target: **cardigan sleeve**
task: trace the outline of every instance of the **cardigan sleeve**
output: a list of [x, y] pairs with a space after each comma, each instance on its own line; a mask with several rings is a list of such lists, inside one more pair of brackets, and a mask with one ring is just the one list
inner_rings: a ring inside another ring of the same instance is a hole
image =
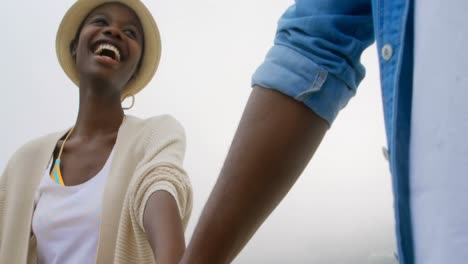
[[143, 139], [139, 141], [142, 145], [136, 147], [144, 149], [143, 158], [138, 164], [135, 173], [136, 179], [131, 200], [132, 212], [142, 230], [144, 230], [143, 221], [143, 217], [146, 204], [149, 198], [154, 192], [162, 190], [167, 192], [173, 196], [178, 206], [183, 225], [186, 227], [192, 210], [192, 189], [190, 181], [186, 173], [183, 169], [183, 161], [185, 153], [185, 132], [181, 125], [172, 117], [165, 116], [164, 118], [160, 118], [150, 119], [146, 128], [148, 131]]
[[7, 167], [4, 171], [0, 177], [0, 249], [3, 239], [3, 234], [2, 236], [3, 230], [3, 222], [5, 205], [6, 191], [7, 171], [8, 165]]

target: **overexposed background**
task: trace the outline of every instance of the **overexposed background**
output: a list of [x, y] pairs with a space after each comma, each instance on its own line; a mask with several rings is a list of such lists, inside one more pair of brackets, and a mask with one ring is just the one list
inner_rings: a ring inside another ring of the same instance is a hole
[[[193, 184], [195, 197], [192, 218], [186, 233], [189, 239], [221, 167], [250, 91], [250, 78], [272, 44], [277, 20], [293, 0], [244, 0], [230, 1], [198, 0], [160, 0], [145, 2], [159, 24], [163, 43], [163, 55], [158, 73], [148, 87], [136, 96], [136, 106], [128, 114], [144, 117], [167, 113], [176, 117], [185, 126], [188, 144], [185, 165]], [[351, 263], [366, 263], [371, 254], [392, 254], [395, 246], [390, 175], [381, 151], [385, 138], [378, 72], [377, 53], [372, 45], [363, 55], [362, 60], [367, 69], [367, 76], [360, 86], [357, 95], [341, 113], [310, 164], [287, 197], [273, 213], [238, 257], [234, 263], [328, 263], [332, 264]], [[71, 126], [76, 118], [78, 103], [78, 91], [61, 70], [55, 55], [55, 33], [63, 15], [74, 0], [44, 1], [7, 1], [3, 3], [1, 20], [2, 30], [0, 67], [3, 99], [0, 108], [2, 123], [0, 158], [0, 170], [3, 170], [11, 154], [26, 141], [41, 135]]]

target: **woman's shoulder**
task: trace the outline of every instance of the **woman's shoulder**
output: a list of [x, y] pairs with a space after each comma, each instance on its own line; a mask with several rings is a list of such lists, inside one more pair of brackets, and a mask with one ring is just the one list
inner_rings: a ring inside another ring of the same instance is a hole
[[177, 149], [181, 152], [184, 152], [186, 140], [185, 135], [185, 130], [178, 120], [169, 115], [161, 115], [157, 116], [154, 116], [144, 119], [132, 116], [127, 116], [125, 127], [125, 133], [130, 144], [137, 152], [141, 151], [144, 153], [158, 151], [168, 146], [172, 149]]
[[166, 133], [171, 134], [180, 134], [185, 135], [185, 130], [181, 123], [174, 117], [170, 115], [166, 114], [164, 115], [160, 115], [142, 119], [134, 116], [127, 116], [128, 122], [130, 126], [139, 130], [144, 133], [152, 133], [156, 132], [161, 135]]
[[45, 151], [43, 150], [54, 146], [56, 141], [58, 140], [63, 132], [56, 132], [54, 133], [50, 133], [30, 140], [25, 143], [18, 148], [13, 154], [10, 159], [8, 163], [15, 163], [20, 162], [20, 163], [24, 160], [33, 159], [38, 158]]
[[4, 169], [0, 180], [0, 184], [5, 188], [6, 184], [12, 179], [18, 180], [17, 184], [22, 184], [32, 179], [31, 177], [38, 176], [32, 172], [41, 168], [45, 168], [55, 145], [56, 140], [60, 137], [60, 133], [53, 133], [33, 139], [27, 142], [17, 149], [10, 157]]

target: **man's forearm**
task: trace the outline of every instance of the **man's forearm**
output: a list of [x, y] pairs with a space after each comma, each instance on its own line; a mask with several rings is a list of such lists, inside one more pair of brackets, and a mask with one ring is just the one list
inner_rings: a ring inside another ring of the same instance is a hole
[[181, 263], [201, 264], [214, 263], [228, 263], [232, 261], [267, 217], [284, 197], [300, 175], [318, 146], [328, 128], [328, 124], [309, 109], [301, 103], [275, 91], [262, 88], [254, 88], [246, 107], [219, 178], [209, 198]]

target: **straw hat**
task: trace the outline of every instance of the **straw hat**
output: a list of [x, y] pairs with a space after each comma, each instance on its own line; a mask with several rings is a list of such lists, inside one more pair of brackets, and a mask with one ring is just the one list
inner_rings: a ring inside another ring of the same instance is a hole
[[161, 51], [161, 44], [159, 31], [155, 21], [151, 14], [144, 4], [138, 0], [77, 0], [75, 4], [69, 9], [63, 18], [58, 30], [56, 38], [56, 51], [59, 62], [62, 68], [70, 79], [78, 86], [79, 84], [79, 76], [76, 67], [75, 61], [70, 50], [70, 45], [75, 37], [80, 26], [89, 13], [99, 6], [106, 3], [116, 2], [124, 4], [133, 10], [139, 18], [143, 29], [144, 37], [144, 46], [145, 48], [139, 71], [135, 78], [127, 84], [122, 94], [122, 98], [134, 95], [144, 88], [154, 75], [159, 63]]

